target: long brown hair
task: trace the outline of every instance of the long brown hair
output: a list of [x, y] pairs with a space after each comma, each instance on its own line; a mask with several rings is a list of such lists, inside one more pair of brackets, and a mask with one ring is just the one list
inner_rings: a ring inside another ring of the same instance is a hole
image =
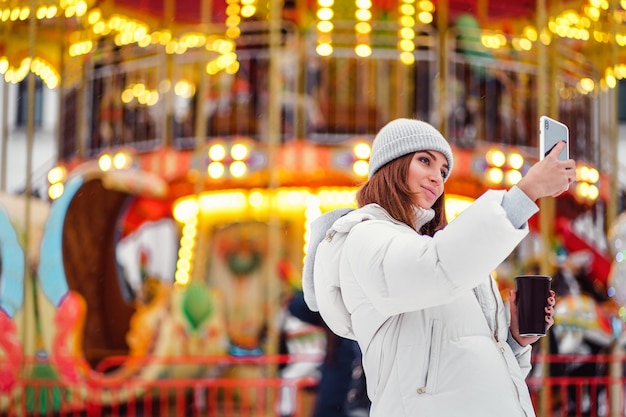
[[[376, 203], [385, 209], [393, 218], [406, 224], [415, 229], [415, 214], [411, 197], [411, 193], [407, 181], [409, 167], [414, 154], [411, 153], [395, 159], [381, 167], [368, 181], [363, 184], [356, 194], [358, 206], [362, 207], [368, 204]], [[435, 213], [434, 219], [423, 226], [418, 232], [422, 234], [432, 236], [436, 231], [441, 229], [447, 225], [444, 208], [445, 192], [431, 206]]]

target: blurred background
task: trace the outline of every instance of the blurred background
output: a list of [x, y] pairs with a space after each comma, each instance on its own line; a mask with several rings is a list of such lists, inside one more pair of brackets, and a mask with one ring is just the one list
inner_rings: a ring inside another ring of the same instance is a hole
[[371, 141], [380, 127], [398, 116], [423, 119], [438, 127], [454, 148], [456, 169], [445, 186], [449, 221], [487, 189], [512, 187], [538, 158], [539, 116], [548, 115], [569, 125], [571, 157], [577, 161], [577, 181], [562, 198], [541, 200], [542, 211], [530, 220], [531, 234], [494, 274], [505, 296], [517, 274], [548, 274], [558, 295], [556, 326], [534, 349], [535, 368], [528, 380], [539, 415], [623, 416], [626, 409], [623, 354], [626, 313], [626, 167], [626, 0], [519, 0], [513, 3], [490, 0], [266, 0], [59, 0], [0, 0], [0, 285], [0, 415], [113, 415], [310, 416], [330, 342], [323, 328], [296, 318], [287, 307], [301, 291], [301, 271], [311, 222], [325, 211], [355, 205], [354, 192], [367, 177]]

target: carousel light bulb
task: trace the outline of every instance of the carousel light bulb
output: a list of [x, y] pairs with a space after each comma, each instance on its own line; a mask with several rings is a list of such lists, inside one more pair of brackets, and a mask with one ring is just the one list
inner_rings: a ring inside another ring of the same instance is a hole
[[333, 52], [333, 46], [328, 43], [321, 43], [316, 47], [316, 51], [318, 55], [323, 56], [330, 56]]
[[536, 29], [532, 26], [526, 26], [523, 30], [524, 35], [531, 41], [535, 42], [538, 38], [538, 34]]
[[50, 184], [54, 184], [57, 183], [62, 182], [66, 179], [67, 173], [67, 171], [65, 167], [61, 166], [56, 166], [49, 171], [47, 177]]
[[528, 39], [519, 39], [518, 46], [519, 44], [519, 49], [523, 50], [528, 51], [532, 49], [532, 42]]
[[487, 172], [487, 177], [489, 181], [493, 183], [498, 184], [502, 182], [504, 178], [504, 174], [501, 168], [495, 167], [491, 167]]
[[241, 161], [245, 159], [248, 155], [248, 149], [246, 145], [239, 143], [234, 145], [233, 146], [230, 152], [231, 156], [234, 160]]
[[149, 97], [146, 104], [149, 106], [153, 106], [158, 103], [159, 99], [159, 93], [156, 91], [151, 91], [149, 95]]
[[371, 20], [372, 16], [372, 15], [370, 11], [366, 9], [360, 9], [355, 12], [355, 16], [357, 20], [362, 21], [367, 21]]
[[99, 168], [103, 171], [108, 171], [112, 166], [112, 159], [110, 155], [108, 154], [104, 154], [99, 158], [98, 163]]
[[411, 27], [415, 26], [416, 23], [414, 18], [412, 16], [402, 15], [399, 20], [402, 27]]
[[180, 241], [181, 247], [189, 248], [190, 250], [194, 247], [195, 243], [195, 241], [194, 239], [187, 236], [182, 236]]
[[249, 18], [255, 15], [256, 11], [256, 7], [253, 5], [245, 5], [241, 10], [241, 16], [245, 18]]
[[360, 22], [355, 25], [355, 31], [359, 34], [368, 34], [370, 33], [372, 29], [370, 24], [366, 22]]
[[595, 82], [590, 78], [584, 78], [579, 81], [580, 86], [584, 92], [592, 92], [595, 88]]
[[187, 249], [185, 246], [185, 248], [181, 247], [178, 252], [179, 259], [180, 258], [188, 258], [191, 256], [191, 252], [188, 247]]
[[62, 195], [64, 191], [64, 187], [63, 183], [59, 182], [51, 185], [48, 190], [48, 195], [51, 200], [53, 200], [57, 199]]
[[224, 146], [221, 144], [216, 144], [212, 146], [211, 146], [208, 152], [208, 156], [214, 161], [219, 161], [223, 160], [226, 155], [226, 151]]
[[230, 172], [232, 176], [238, 178], [242, 177], [246, 174], [247, 170], [247, 165], [242, 161], [235, 161], [230, 164], [229, 169]]
[[414, 15], [415, 13], [415, 8], [414, 6], [410, 4], [405, 3], [400, 6], [400, 12], [405, 15]]
[[404, 27], [400, 29], [399, 33], [401, 38], [413, 40], [416, 37], [415, 32], [412, 28], [408, 27]]
[[372, 54], [372, 50], [370, 45], [364, 44], [360, 44], [355, 47], [355, 52], [358, 56], [363, 57], [367, 57], [371, 55]]
[[398, 45], [399, 49], [405, 52], [411, 52], [415, 50], [415, 44], [413, 39], [401, 39], [398, 43]]
[[433, 19], [433, 15], [432, 14], [428, 12], [423, 11], [418, 14], [418, 19], [421, 23], [425, 24], [429, 24], [432, 23]]
[[126, 89], [122, 92], [121, 97], [122, 102], [126, 104], [130, 103], [134, 98], [134, 96], [131, 89], [127, 88], [129, 89]]
[[487, 152], [486, 157], [486, 161], [491, 165], [497, 167], [501, 167], [505, 164], [506, 160], [506, 156], [505, 155], [501, 150], [497, 149], [492, 149]]
[[371, 146], [366, 143], [359, 143], [354, 146], [354, 152], [355, 156], [359, 159], [367, 159], [370, 157], [371, 153]]
[[175, 274], [175, 279], [178, 284], [185, 285], [189, 282], [189, 274], [182, 271], [177, 271]]
[[227, 74], [232, 75], [236, 74], [239, 71], [240, 65], [238, 61], [235, 61], [226, 66], [225, 71]]
[[410, 65], [414, 63], [415, 61], [415, 57], [413, 53], [408, 51], [402, 51], [400, 55], [400, 59], [402, 63], [406, 65]]
[[191, 219], [196, 217], [199, 211], [197, 201], [192, 198], [188, 198], [175, 203], [172, 213], [175, 219], [179, 222], [183, 223], [187, 223]]
[[431, 13], [435, 11], [435, 8], [433, 3], [429, 0], [420, 0], [418, 4], [418, 8], [423, 11]]
[[334, 14], [333, 10], [329, 8], [321, 8], [317, 11], [317, 15], [318, 19], [323, 20], [331, 20]]
[[225, 171], [224, 165], [220, 162], [211, 162], [208, 167], [207, 170], [208, 175], [212, 178], [215, 179], [219, 178], [223, 176]]
[[506, 176], [506, 182], [511, 185], [515, 185], [516, 184], [522, 179], [522, 175], [520, 171], [519, 171], [515, 169], [507, 171]]
[[187, 259], [180, 259], [177, 261], [177, 265], [176, 265], [178, 270], [184, 272], [189, 272], [191, 266], [189, 260]]
[[577, 184], [576, 189], [576, 193], [580, 196], [578, 197], [587, 198], [589, 194], [589, 184], [585, 182], [581, 182]]
[[317, 24], [317, 30], [324, 33], [327, 33], [332, 31], [334, 27], [332, 22], [328, 21], [319, 21]]
[[353, 170], [357, 175], [362, 176], [366, 176], [368, 173], [369, 168], [369, 164], [367, 161], [363, 160], [358, 160], [354, 162], [353, 166]]
[[524, 159], [522, 155], [516, 152], [510, 154], [508, 159], [509, 163], [510, 166], [515, 169], [518, 170], [522, 167], [524, 163]]
[[266, 200], [262, 192], [258, 191], [254, 191], [249, 194], [248, 200], [249, 204], [253, 207], [258, 208], [262, 207]]
[[196, 236], [197, 232], [197, 228], [195, 224], [190, 223], [186, 223], [182, 231], [183, 235], [187, 236], [188, 237], [193, 238]]
[[126, 152], [119, 152], [114, 155], [113, 160], [113, 166], [117, 169], [124, 169], [129, 167], [130, 165], [131, 158], [129, 156]]
[[102, 19], [102, 14], [101, 10], [96, 8], [91, 10], [88, 15], [87, 20], [90, 25], [94, 25]]

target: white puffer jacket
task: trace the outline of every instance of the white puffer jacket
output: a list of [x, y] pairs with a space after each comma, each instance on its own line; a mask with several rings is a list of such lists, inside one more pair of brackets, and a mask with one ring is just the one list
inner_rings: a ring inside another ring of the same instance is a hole
[[327, 324], [338, 335], [357, 340], [362, 350], [369, 397], [372, 401], [371, 417], [457, 417], [506, 417], [535, 415], [525, 378], [530, 370], [531, 347], [520, 347], [509, 334], [508, 316], [496, 284], [489, 275], [512, 251], [528, 233], [527, 226], [514, 228], [501, 205], [504, 191], [489, 191], [479, 198], [444, 229], [432, 237], [420, 235], [409, 227], [395, 220], [380, 206], [372, 204], [345, 214], [333, 224], [314, 254], [313, 283], [305, 283], [305, 296], [310, 308], [319, 311]]

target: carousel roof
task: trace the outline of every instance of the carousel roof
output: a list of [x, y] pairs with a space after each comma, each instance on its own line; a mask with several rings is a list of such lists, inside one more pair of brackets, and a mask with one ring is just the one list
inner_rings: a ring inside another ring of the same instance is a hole
[[[8, 81], [16, 82], [28, 67], [22, 68], [30, 55], [30, 34], [35, 33], [35, 56], [60, 75], [63, 55], [69, 53], [70, 57], [83, 55], [87, 56], [98, 48], [98, 42], [105, 36], [119, 36], [123, 45], [130, 43], [144, 46], [158, 42], [164, 45], [171, 41], [181, 41], [187, 34], [212, 35], [231, 37], [227, 29], [249, 20], [258, 21], [266, 20], [268, 15], [267, 2], [263, 3], [256, 0], [183, 1], [167, 0], [62, 0], [57, 4], [38, 4], [35, 12], [37, 19], [36, 31], [32, 32], [29, 21], [31, 2], [23, 0], [0, 3], [0, 75], [11, 69], [18, 77]], [[544, 0], [550, 20], [551, 36], [563, 38], [596, 63], [603, 74], [605, 68], [614, 67], [625, 57], [626, 33], [622, 33], [626, 15], [622, 2], [610, 5], [607, 1], [590, 3], [586, 0], [556, 3]], [[421, 11], [429, 9], [434, 27], [441, 24], [440, 14], [447, 16], [447, 25], [455, 25], [461, 15], [470, 15], [480, 28], [498, 31], [510, 36], [530, 39], [526, 31], [536, 25], [537, 0], [518, 0], [512, 3], [495, 0], [424, 0], [412, 5], [414, 14], [421, 21]], [[284, 0], [282, 19], [293, 21], [303, 29], [316, 26], [318, 6], [317, 0]], [[399, 18], [402, 0], [372, 0], [372, 21], [392, 21]], [[334, 1], [331, 20], [355, 20], [355, 2]], [[245, 15], [243, 9], [249, 5], [254, 5], [252, 14]], [[537, 42], [539, 30], [535, 29], [532, 42]], [[617, 44], [619, 48], [612, 48], [611, 44]], [[54, 81], [47, 86], [56, 86]]]
[[[532, 19], [537, 9], [537, 0], [520, 0], [513, 2], [505, 2], [498, 0], [432, 0], [436, 8], [447, 7], [447, 12], [451, 19], [461, 14], [471, 14], [497, 20], [510, 18], [521, 19]], [[168, 5], [168, 0], [104, 0], [99, 3], [112, 3], [117, 7], [135, 10], [138, 14], [161, 18], [169, 11], [177, 21], [199, 23], [202, 16], [202, 0], [172, 2], [172, 5]], [[226, 15], [226, 0], [209, 2], [213, 21], [221, 22]], [[285, 1], [286, 7], [295, 3], [295, 8], [299, 7], [310, 10], [314, 10], [316, 6], [316, 0], [307, 0], [303, 1]], [[390, 0], [373, 0], [373, 8], [394, 9], [401, 2]]]

